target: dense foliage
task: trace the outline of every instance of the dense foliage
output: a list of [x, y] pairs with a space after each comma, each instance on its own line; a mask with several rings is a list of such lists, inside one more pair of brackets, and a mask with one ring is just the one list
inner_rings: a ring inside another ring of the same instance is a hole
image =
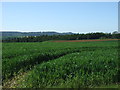
[[49, 35], [35, 36], [28, 36], [16, 37], [12, 38], [14, 37], [10, 38], [6, 38], [1, 41], [5, 42], [39, 42], [51, 40], [75, 40], [90, 39], [100, 39], [111, 38], [115, 38], [120, 39], [120, 33], [116, 34], [112, 33], [114, 34], [109, 33], [105, 33], [95, 32], [97, 33], [93, 33], [81, 34], [77, 34], [63, 35]]

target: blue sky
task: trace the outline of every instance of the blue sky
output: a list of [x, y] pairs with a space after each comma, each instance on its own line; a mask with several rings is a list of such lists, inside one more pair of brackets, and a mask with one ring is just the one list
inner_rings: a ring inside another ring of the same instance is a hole
[[67, 32], [85, 33], [90, 32], [112, 32], [118, 29], [118, 3], [116, 2], [4, 2], [2, 5], [2, 12], [3, 18], [2, 16], [3, 22], [3, 30], [10, 31], [28, 31], [32, 32], [41, 31], [48, 31]]

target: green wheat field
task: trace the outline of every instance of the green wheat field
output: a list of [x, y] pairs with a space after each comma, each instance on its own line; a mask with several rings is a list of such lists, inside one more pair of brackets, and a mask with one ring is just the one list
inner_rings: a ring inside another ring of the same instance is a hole
[[119, 85], [120, 80], [119, 55], [119, 49], [120, 51], [118, 40], [114, 41], [110, 40], [112, 41], [104, 41], [84, 42], [51, 42], [51, 41], [28, 43], [2, 43], [2, 70], [3, 88], [103, 88], [109, 87], [111, 88], [115, 88], [120, 87], [120, 83]]

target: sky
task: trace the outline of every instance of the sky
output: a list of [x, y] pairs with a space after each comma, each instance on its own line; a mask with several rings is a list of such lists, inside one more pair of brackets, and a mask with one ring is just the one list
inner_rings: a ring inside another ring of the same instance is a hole
[[40, 32], [46, 31], [65, 32], [83, 33], [96, 32], [103, 32], [107, 33], [112, 32], [118, 30], [118, 3], [116, 2], [3, 2], [2, 5], [2, 31], [14, 31], [29, 32], [33, 32], [42, 31]]

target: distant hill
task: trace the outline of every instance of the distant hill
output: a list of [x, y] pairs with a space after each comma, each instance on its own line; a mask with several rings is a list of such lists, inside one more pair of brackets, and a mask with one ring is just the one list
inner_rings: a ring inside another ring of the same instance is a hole
[[76, 33], [68, 32], [64, 33], [52, 32], [19, 32], [7, 31], [4, 31], [0, 32], [1, 34], [2, 32], [2, 38], [13, 37], [17, 37], [30, 36], [35, 36], [48, 35], [69, 35], [74, 34]]

